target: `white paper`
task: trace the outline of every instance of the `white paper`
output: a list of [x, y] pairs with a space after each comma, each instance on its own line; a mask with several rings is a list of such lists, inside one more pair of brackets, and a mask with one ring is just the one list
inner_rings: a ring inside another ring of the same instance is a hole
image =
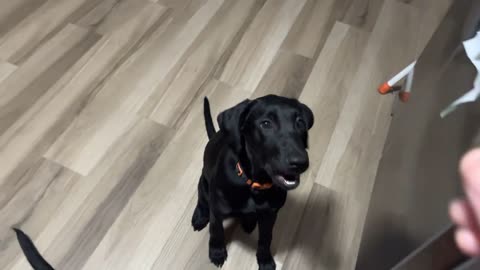
[[478, 88], [474, 88], [458, 99], [451, 104], [439, 114], [443, 118], [456, 109], [459, 105], [467, 103], [476, 101], [480, 94], [480, 87], [476, 87]]
[[469, 40], [463, 42], [464, 47], [467, 55], [476, 68], [477, 70], [477, 76], [474, 82], [474, 88], [458, 99], [456, 100], [440, 113], [440, 116], [443, 118], [453, 111], [462, 104], [473, 102], [479, 98], [480, 94], [480, 74], [479, 76], [480, 70], [480, 32], [477, 32], [476, 36]]

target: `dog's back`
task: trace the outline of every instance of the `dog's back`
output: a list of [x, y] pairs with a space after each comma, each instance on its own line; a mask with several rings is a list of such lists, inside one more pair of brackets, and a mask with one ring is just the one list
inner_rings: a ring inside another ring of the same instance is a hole
[[38, 270], [55, 270], [40, 254], [32, 241], [24, 232], [19, 229], [13, 228], [17, 236], [18, 241], [23, 252], [33, 269]]

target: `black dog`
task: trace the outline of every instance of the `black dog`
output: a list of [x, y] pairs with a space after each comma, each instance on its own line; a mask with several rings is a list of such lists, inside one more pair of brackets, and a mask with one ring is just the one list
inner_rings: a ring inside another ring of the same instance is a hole
[[254, 100], [246, 100], [220, 114], [217, 119], [220, 128], [219, 132], [215, 132], [207, 97], [204, 101], [204, 116], [209, 141], [205, 149], [203, 170], [198, 185], [198, 202], [193, 214], [192, 223], [194, 230], [200, 231], [210, 222], [209, 257], [214, 265], [222, 266], [227, 257], [222, 221], [228, 217], [240, 217], [242, 228], [248, 233], [252, 233], [258, 222], [259, 232], [257, 259], [260, 270], [277, 268], [270, 250], [273, 228], [279, 209], [284, 205], [288, 191], [299, 186], [299, 175], [309, 167], [309, 161], [307, 151], [308, 130], [312, 127], [314, 120], [312, 112], [308, 107], [296, 100], [272, 95], [268, 95]]
[[[195, 230], [202, 230], [210, 221], [210, 244], [209, 255], [212, 262], [218, 266], [222, 265], [227, 257], [222, 222], [225, 217], [237, 216], [241, 218], [243, 229], [250, 234], [259, 223], [259, 236], [257, 258], [260, 269], [275, 269], [275, 263], [270, 251], [272, 232], [278, 211], [284, 205], [287, 191], [296, 188], [299, 183], [299, 175], [307, 169], [308, 165], [307, 145], [308, 135], [307, 131], [312, 127], [314, 119], [310, 109], [296, 100], [270, 95], [254, 100], [247, 100], [220, 114], [218, 120], [220, 132], [215, 131], [207, 98], [204, 102], [204, 111], [207, 134], [210, 139], [205, 150], [203, 171], [198, 186], [198, 203], [193, 215], [192, 224]], [[14, 229], [21, 247], [28, 261], [35, 270], [50, 270], [54, 269], [40, 254], [29, 237], [22, 230]]]

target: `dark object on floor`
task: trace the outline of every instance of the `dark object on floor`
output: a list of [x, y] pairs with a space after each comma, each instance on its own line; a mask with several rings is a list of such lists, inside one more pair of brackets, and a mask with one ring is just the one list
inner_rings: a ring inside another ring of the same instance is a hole
[[215, 265], [222, 266], [227, 257], [227, 252], [222, 221], [230, 216], [240, 218], [243, 229], [249, 234], [259, 225], [259, 236], [257, 252], [257, 259], [260, 269], [275, 269], [275, 263], [270, 250], [272, 231], [279, 209], [284, 205], [288, 191], [298, 187], [300, 180], [300, 175], [310, 166], [307, 152], [308, 130], [312, 127], [314, 120], [312, 112], [307, 106], [294, 99], [270, 95], [253, 100], [246, 100], [220, 114], [217, 119], [220, 129], [217, 133], [213, 125], [208, 101], [205, 97], [204, 106], [205, 123], [209, 140], [204, 153], [204, 165], [198, 185], [198, 202], [192, 217], [192, 225], [195, 231], [203, 230], [210, 222], [209, 258]]
[[25, 233], [19, 229], [13, 228], [17, 236], [17, 238], [21, 248], [25, 255], [28, 261], [34, 270], [55, 270], [41, 255], [38, 251], [31, 239]]

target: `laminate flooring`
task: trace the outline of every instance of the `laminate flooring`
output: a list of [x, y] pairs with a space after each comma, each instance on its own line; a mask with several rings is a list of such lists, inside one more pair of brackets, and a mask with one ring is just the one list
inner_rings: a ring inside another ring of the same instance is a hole
[[[58, 269], [133, 269], [215, 269], [208, 261], [208, 230], [193, 232], [189, 221], [196, 201], [196, 186], [202, 165], [202, 153], [207, 140], [202, 113], [202, 98], [210, 97], [213, 116], [243, 100], [271, 93], [297, 98], [311, 107], [315, 115], [315, 124], [310, 133], [311, 168], [303, 175], [301, 187], [292, 191], [275, 227], [273, 248], [278, 269], [354, 269], [375, 176], [391, 119], [393, 97], [377, 95], [376, 86], [418, 56], [448, 9], [450, 0], [46, 0], [0, 0], [0, 269], [30, 269], [10, 228], [19, 226], [30, 235], [46, 259]], [[257, 269], [255, 254], [256, 233], [248, 237], [232, 222], [228, 227], [228, 259], [222, 269]]]

